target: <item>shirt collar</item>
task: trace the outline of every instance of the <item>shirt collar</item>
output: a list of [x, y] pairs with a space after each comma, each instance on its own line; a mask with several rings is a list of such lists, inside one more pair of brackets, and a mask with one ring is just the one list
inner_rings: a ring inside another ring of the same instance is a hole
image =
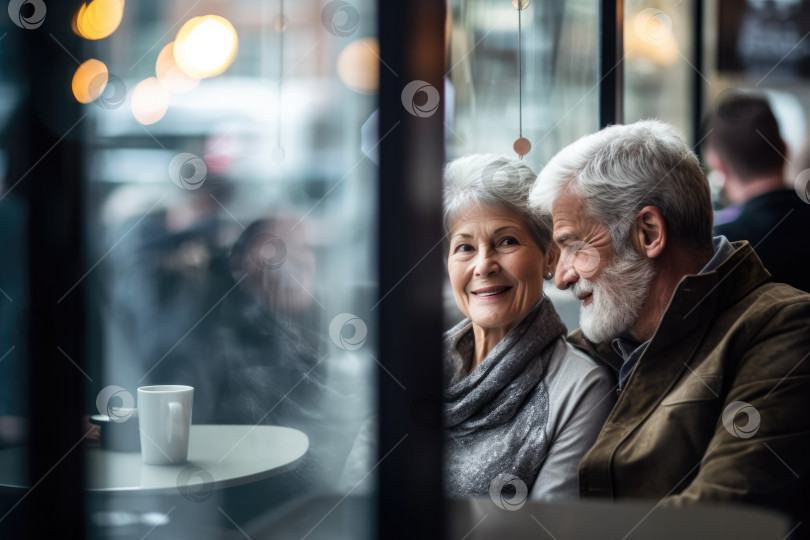
[[627, 360], [632, 354], [641, 344], [641, 343], [632, 338], [629, 333], [625, 333], [618, 336], [611, 341], [611, 345], [615, 353], [620, 356], [623, 360]]
[[713, 243], [714, 255], [703, 268], [698, 274], [704, 274], [713, 271], [729, 258], [735, 251], [735, 249], [724, 235], [720, 235], [713, 238]]

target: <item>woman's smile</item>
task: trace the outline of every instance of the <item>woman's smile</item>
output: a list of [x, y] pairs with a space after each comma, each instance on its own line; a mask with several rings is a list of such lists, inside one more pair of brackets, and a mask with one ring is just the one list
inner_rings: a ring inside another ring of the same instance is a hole
[[492, 298], [494, 299], [503, 297], [505, 293], [513, 288], [510, 286], [490, 286], [486, 287], [483, 287], [470, 292], [480, 298]]

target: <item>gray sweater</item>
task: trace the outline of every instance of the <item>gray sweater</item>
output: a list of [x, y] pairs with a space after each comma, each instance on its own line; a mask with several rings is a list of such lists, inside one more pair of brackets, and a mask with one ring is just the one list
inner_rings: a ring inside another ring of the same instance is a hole
[[521, 481], [534, 499], [578, 498], [578, 463], [594, 441], [615, 400], [613, 379], [607, 370], [565, 342], [565, 327], [548, 299], [545, 295], [475, 369], [469, 371], [474, 351], [474, 339], [471, 321], [463, 321], [446, 333], [446, 361], [445, 420], [447, 436], [445, 478], [447, 494], [459, 496], [497, 496], [504, 484], [511, 483], [519, 494], [523, 486], [515, 486], [515, 477]]

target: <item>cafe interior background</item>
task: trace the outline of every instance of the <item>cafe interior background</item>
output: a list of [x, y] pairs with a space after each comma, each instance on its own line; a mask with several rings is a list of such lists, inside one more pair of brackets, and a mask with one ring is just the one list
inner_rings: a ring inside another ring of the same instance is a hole
[[[347, 537], [440, 537], [450, 517], [441, 504], [440, 335], [459, 315], [445, 287], [439, 219], [442, 163], [473, 151], [515, 155], [514, 141], [527, 138], [531, 148], [522, 158], [537, 171], [561, 147], [607, 123], [656, 117], [680, 127], [697, 150], [699, 118], [717, 99], [737, 87], [764, 91], [772, 101], [794, 162], [804, 149], [810, 94], [810, 1], [653, 0], [482, 0], [394, 3], [348, 0], [259, 1], [93, 0], [85, 3], [11, 0], [0, 16], [0, 472], [22, 480], [0, 488], [0, 532], [3, 538], [39, 538], [43, 530], [68, 538], [170, 538], [269, 537], [294, 521], [303, 538], [336, 537], [348, 526]], [[193, 424], [281, 425], [300, 430], [309, 438], [305, 455], [279, 473], [221, 490], [206, 484], [207, 466], [184, 470], [175, 489], [137, 493], [88, 489], [105, 473], [86, 463], [99, 444], [86, 429], [90, 414], [121, 415], [144, 384], [186, 384], [195, 387]], [[577, 305], [554, 287], [547, 290], [570, 330], [577, 327]], [[352, 476], [352, 464], [363, 463], [365, 473]], [[725, 203], [715, 189], [717, 210]]]

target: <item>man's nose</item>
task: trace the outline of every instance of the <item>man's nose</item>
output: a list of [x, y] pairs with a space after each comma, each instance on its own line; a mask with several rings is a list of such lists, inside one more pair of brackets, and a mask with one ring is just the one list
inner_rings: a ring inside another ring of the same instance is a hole
[[573, 257], [561, 257], [557, 264], [557, 267], [554, 276], [555, 284], [558, 289], [563, 290], [568, 288], [579, 280], [579, 276], [575, 268]]

